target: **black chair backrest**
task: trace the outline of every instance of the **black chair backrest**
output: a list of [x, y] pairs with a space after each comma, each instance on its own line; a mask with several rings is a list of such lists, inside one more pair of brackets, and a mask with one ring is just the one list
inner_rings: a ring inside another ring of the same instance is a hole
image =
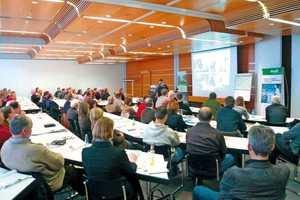
[[124, 199], [123, 187], [127, 184], [126, 179], [122, 177], [122, 178], [111, 180], [96, 180], [86, 177], [84, 177], [87, 187], [89, 199], [93, 200], [94, 199], [107, 199], [111, 200]]
[[120, 116], [121, 114], [121, 112], [115, 111], [116, 112], [112, 112], [112, 114]]
[[76, 135], [80, 137], [80, 133], [81, 134], [79, 125], [78, 120], [74, 119], [68, 119], [69, 121], [71, 131], [70, 129], [70, 131], [74, 133]]
[[[160, 146], [154, 145], [155, 153], [155, 154], [159, 154], [163, 155], [165, 160], [168, 160], [170, 158], [171, 154], [171, 147], [170, 145], [166, 145]], [[150, 145], [145, 143], [143, 145], [143, 151], [146, 152], [150, 151]]]
[[41, 199], [54, 200], [54, 194], [50, 187], [43, 178], [41, 174], [37, 172], [19, 172], [25, 174], [30, 175], [34, 178], [35, 178], [37, 182], [36, 186], [27, 196], [22, 198], [24, 200], [39, 200]]
[[217, 173], [217, 170], [216, 159], [218, 159], [219, 166], [220, 166], [220, 162], [221, 160], [220, 155], [216, 155], [212, 154], [213, 155], [208, 154], [206, 155], [194, 154], [188, 153], [187, 159], [188, 161], [189, 169], [191, 169], [192, 173], [193, 173], [199, 176], [206, 177], [216, 177]]

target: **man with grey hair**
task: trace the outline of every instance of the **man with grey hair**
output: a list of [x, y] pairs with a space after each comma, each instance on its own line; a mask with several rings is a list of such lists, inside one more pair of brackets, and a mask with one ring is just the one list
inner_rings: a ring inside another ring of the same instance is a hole
[[78, 120], [78, 116], [79, 102], [77, 99], [72, 99], [70, 103], [70, 107], [67, 112], [67, 118], [70, 119], [74, 119]]
[[266, 118], [267, 122], [271, 123], [284, 124], [286, 121], [288, 110], [285, 106], [281, 104], [279, 96], [273, 96], [272, 99], [272, 104], [267, 107], [266, 108]]
[[64, 166], [64, 159], [61, 154], [52, 152], [45, 147], [41, 144], [36, 144], [32, 143], [29, 139], [31, 135], [33, 123], [29, 117], [22, 115], [17, 115], [11, 120], [10, 124], [10, 128], [12, 135], [10, 139], [5, 142], [1, 150], [1, 158], [4, 165], [10, 169], [15, 169], [20, 172], [36, 172], [40, 173], [44, 180], [50, 187], [53, 192], [57, 191], [70, 185], [72, 187], [81, 195], [85, 194], [82, 179], [82, 171], [78, 170], [71, 166]]
[[193, 195], [194, 200], [204, 200], [208, 199], [212, 200], [217, 199], [285, 199], [286, 194], [285, 192], [290, 172], [288, 167], [283, 164], [277, 165], [273, 165], [269, 162], [268, 157], [269, 153], [274, 149], [275, 139], [274, 131], [270, 128], [266, 126], [259, 125], [250, 127], [248, 138], [249, 138], [248, 149], [251, 159], [246, 163], [246, 167], [244, 168], [233, 167], [227, 170], [224, 175], [220, 184], [220, 192], [215, 192], [203, 186], [198, 186], [194, 188]]

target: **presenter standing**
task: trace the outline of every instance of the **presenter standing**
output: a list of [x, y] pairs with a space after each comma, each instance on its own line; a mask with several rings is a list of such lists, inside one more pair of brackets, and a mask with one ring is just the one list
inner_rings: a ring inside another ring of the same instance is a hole
[[159, 85], [158, 83], [157, 89], [158, 97], [161, 96], [161, 90], [165, 88], [166, 89], [169, 91], [168, 86], [167, 85], [163, 83], [163, 79], [160, 79], [159, 81]]

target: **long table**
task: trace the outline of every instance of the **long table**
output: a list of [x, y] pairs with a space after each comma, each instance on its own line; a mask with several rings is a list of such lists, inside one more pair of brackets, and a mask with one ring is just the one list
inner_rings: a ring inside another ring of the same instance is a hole
[[21, 109], [27, 113], [37, 112], [41, 109], [38, 106], [26, 97], [17, 97], [17, 101], [20, 103]]
[[[36, 114], [27, 114], [28, 117], [32, 119], [33, 123], [31, 141], [35, 143], [41, 143], [49, 149], [54, 152], [60, 153], [65, 159], [67, 163], [82, 166], [82, 160], [81, 153], [83, 148], [90, 146], [75, 135], [64, 127], [58, 122], [45, 113], [40, 113]], [[136, 172], [139, 179], [163, 184], [169, 184], [169, 178], [167, 172], [159, 173], [149, 173], [145, 171], [144, 162], [150, 156], [144, 152], [134, 152], [139, 155], [137, 163], [138, 167]], [[51, 145], [52, 140], [60, 140], [62, 139], [66, 139], [66, 144], [59, 146], [55, 145]], [[163, 160], [163, 156], [156, 154], [155, 157], [155, 162], [158, 166], [162, 165]], [[48, 124], [51, 123], [55, 124], [55, 127], [45, 128], [43, 124]]]

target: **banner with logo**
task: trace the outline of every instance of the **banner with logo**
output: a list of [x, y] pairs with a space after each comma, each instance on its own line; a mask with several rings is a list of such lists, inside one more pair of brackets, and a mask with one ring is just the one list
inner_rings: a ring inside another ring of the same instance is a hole
[[185, 92], [187, 92], [187, 84], [186, 75], [186, 71], [180, 71], [177, 73], [178, 87], [178, 91]]
[[279, 96], [281, 100], [281, 103], [284, 104], [284, 87], [283, 82], [284, 84], [283, 77], [283, 68], [264, 68], [266, 69], [262, 69], [262, 81], [261, 108], [261, 114], [265, 116], [265, 108], [271, 104], [272, 102], [272, 97], [275, 96]]

